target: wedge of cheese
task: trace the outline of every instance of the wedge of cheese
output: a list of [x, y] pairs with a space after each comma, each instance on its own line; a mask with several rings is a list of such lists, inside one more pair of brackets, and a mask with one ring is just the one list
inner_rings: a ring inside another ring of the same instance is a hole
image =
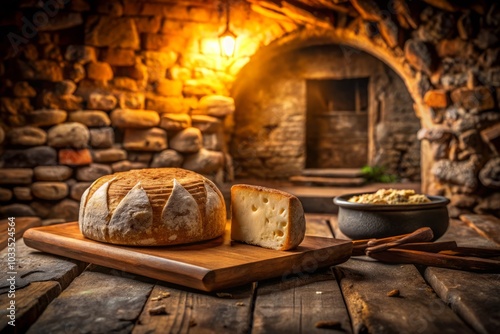
[[274, 189], [242, 184], [231, 187], [231, 210], [232, 214], [231, 233], [231, 237], [233, 240], [276, 250], [288, 250], [296, 247], [303, 241], [305, 234], [305, 221], [303, 208], [301, 203], [298, 198], [288, 193]]

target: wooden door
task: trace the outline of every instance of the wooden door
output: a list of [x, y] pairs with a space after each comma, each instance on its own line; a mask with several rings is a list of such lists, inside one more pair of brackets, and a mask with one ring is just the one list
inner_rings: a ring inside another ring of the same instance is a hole
[[306, 145], [306, 168], [358, 168], [367, 164], [368, 150], [368, 78], [359, 79], [331, 80], [307, 80], [307, 87]]

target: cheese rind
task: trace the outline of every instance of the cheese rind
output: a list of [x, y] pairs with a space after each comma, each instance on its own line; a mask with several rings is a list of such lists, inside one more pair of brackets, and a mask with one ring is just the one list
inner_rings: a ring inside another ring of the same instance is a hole
[[243, 185], [234, 185], [231, 189], [231, 211], [232, 215], [231, 232], [231, 239], [267, 248], [279, 250], [288, 250], [296, 247], [301, 243], [304, 238], [305, 232], [305, 221], [303, 208], [301, 203], [298, 198], [288, 193], [274, 189], [241, 184]]

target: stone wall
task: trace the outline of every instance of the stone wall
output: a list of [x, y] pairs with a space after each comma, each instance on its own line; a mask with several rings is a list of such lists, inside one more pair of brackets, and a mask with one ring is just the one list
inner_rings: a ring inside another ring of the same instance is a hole
[[374, 124], [373, 143], [374, 148], [370, 157], [370, 165], [377, 166], [382, 166], [386, 168], [387, 173], [397, 175], [401, 180], [421, 181], [421, 175], [420, 142], [417, 138], [417, 133], [420, 128], [420, 122], [416, 116], [413, 107], [413, 102], [401, 79], [393, 71], [389, 70], [384, 72], [382, 84], [378, 86], [374, 96], [378, 103], [375, 107], [372, 124]]
[[375, 56], [392, 68], [403, 80], [413, 100], [413, 106], [421, 127], [417, 137], [421, 144], [421, 166], [422, 189], [425, 193], [448, 196], [451, 200], [450, 212], [453, 217], [468, 212], [500, 214], [500, 131], [500, 82], [497, 77], [500, 72], [499, 52], [500, 46], [500, 5], [493, 1], [486, 1], [465, 5], [454, 2], [429, 0], [417, 1], [378, 2], [369, 0], [353, 0], [336, 4], [322, 1], [303, 0], [292, 3], [285, 1], [278, 5], [265, 1], [253, 2], [252, 8], [265, 16], [289, 21], [308, 27], [302, 30], [298, 29], [257, 50], [250, 63], [240, 71], [239, 78], [251, 75], [253, 71], [270, 59], [288, 51], [313, 45], [344, 44]]
[[[299, 174], [305, 167], [306, 154], [305, 139], [307, 105], [306, 96], [306, 80], [315, 80], [361, 78], [369, 78], [369, 108], [365, 117], [373, 128], [370, 132], [367, 145], [371, 147], [370, 153], [365, 156], [365, 164], [383, 166], [387, 168], [387, 172], [398, 175], [405, 180], [420, 181], [420, 147], [416, 132], [420, 129], [420, 123], [413, 109], [413, 102], [403, 82], [391, 69], [375, 58], [363, 52], [344, 46], [315, 46], [284, 53], [270, 59], [250, 74], [240, 78], [238, 93], [234, 95], [236, 107], [234, 133], [232, 137], [230, 152], [233, 158], [236, 176], [251, 177], [281, 178]], [[333, 141], [348, 143], [352, 136], [340, 139], [332, 130], [329, 135]]]
[[98, 177], [115, 172], [148, 167], [181, 167], [201, 173], [220, 183], [232, 173], [225, 172], [229, 159], [225, 150], [224, 123], [226, 116], [234, 112], [234, 101], [229, 96], [227, 83], [233, 79], [225, 68], [230, 64], [211, 48], [221, 26], [221, 12], [214, 1], [191, 6], [152, 2], [122, 1], [14, 1], [2, 7], [0, 23], [2, 34], [0, 71], [1, 79], [0, 103], [1, 123], [0, 216], [36, 215], [49, 220], [76, 220], [81, 194]]
[[[246, 76], [274, 56], [312, 45], [343, 44], [365, 51], [386, 63], [402, 78], [414, 102], [414, 110], [420, 121], [422, 188], [426, 193], [446, 195], [452, 199], [453, 215], [470, 211], [499, 214], [500, 179], [499, 162], [500, 38], [500, 6], [494, 1], [471, 2], [466, 8], [449, 1], [426, 0], [379, 2], [373, 0], [325, 1], [308, 0], [286, 1], [231, 1], [231, 29], [238, 35], [237, 48], [234, 58], [221, 58], [216, 37], [224, 28], [224, 15], [219, 1], [183, 0], [46, 0], [13, 0], [3, 3], [0, 15], [0, 136], [2, 159], [0, 199], [2, 215], [38, 214], [43, 217], [73, 219], [78, 205], [78, 194], [87, 182], [109, 171], [156, 165], [179, 165], [192, 169], [209, 166], [212, 177], [222, 179], [224, 165], [231, 166], [230, 158], [225, 151], [234, 126], [232, 96], [237, 96], [236, 77]], [[43, 166], [60, 166], [48, 169]]]

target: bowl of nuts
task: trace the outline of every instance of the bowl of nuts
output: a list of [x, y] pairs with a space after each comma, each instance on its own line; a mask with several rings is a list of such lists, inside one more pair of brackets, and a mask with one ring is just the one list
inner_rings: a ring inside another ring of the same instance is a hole
[[449, 223], [449, 219], [447, 207], [450, 201], [446, 197], [416, 194], [414, 190], [381, 189], [376, 192], [347, 194], [334, 198], [334, 203], [339, 207], [338, 222], [341, 232], [353, 239], [359, 239], [382, 238], [397, 235], [410, 233], [422, 227], [430, 227], [434, 234], [434, 239], [441, 237], [447, 230]]

